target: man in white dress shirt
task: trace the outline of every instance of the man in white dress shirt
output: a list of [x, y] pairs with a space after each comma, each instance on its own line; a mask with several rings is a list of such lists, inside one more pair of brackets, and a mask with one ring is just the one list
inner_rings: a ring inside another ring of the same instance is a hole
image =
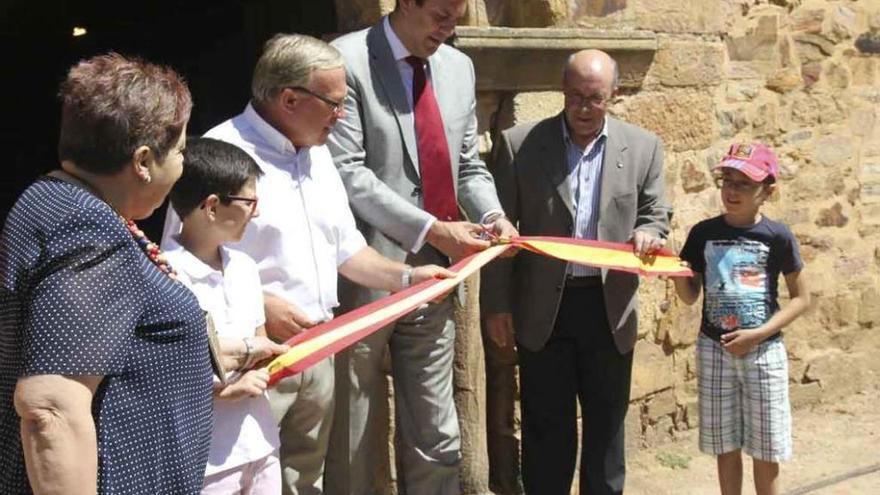
[[[204, 135], [237, 145], [254, 157], [264, 174], [256, 183], [261, 215], [250, 222], [240, 243], [233, 246], [249, 255], [257, 262], [264, 291], [267, 333], [276, 340], [284, 340], [309, 327], [332, 318], [337, 299], [337, 273], [355, 283], [384, 291], [395, 291], [431, 277], [452, 275], [436, 265], [413, 267], [385, 258], [368, 245], [357, 229], [344, 188], [324, 142], [338, 118], [344, 114], [342, 103], [347, 91], [343, 61], [338, 51], [321, 41], [304, 35], [277, 35], [267, 42], [254, 70], [251, 101], [243, 113], [211, 129]], [[333, 410], [334, 369], [331, 357], [298, 375], [283, 380], [269, 395], [281, 429], [281, 458], [284, 494], [322, 494], [322, 474]], [[174, 243], [171, 236], [180, 230], [179, 218], [169, 211], [162, 244]]]

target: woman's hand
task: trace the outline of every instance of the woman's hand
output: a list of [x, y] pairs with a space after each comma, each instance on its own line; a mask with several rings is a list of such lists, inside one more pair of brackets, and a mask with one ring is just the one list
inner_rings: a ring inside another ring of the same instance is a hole
[[263, 369], [246, 371], [239, 379], [234, 382], [229, 384], [215, 392], [216, 396], [221, 399], [232, 400], [240, 400], [244, 398], [261, 396], [268, 387], [269, 372]]

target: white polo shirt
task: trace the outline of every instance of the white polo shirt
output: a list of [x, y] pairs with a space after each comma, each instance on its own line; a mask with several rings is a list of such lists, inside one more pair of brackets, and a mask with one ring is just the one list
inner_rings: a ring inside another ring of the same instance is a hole
[[[175, 248], [165, 252], [170, 263], [178, 273], [180, 281], [190, 288], [197, 298], [202, 309], [210, 313], [220, 337], [242, 338], [255, 336], [255, 329], [265, 323], [262, 289], [256, 264], [244, 253], [221, 247], [223, 272], [215, 270], [175, 243]], [[264, 396], [238, 400], [214, 399], [213, 428], [206, 476], [261, 459], [274, 452], [280, 446], [279, 432], [270, 408], [268, 397]]]
[[[250, 221], [240, 242], [230, 246], [249, 255], [257, 264], [264, 291], [280, 297], [298, 306], [315, 322], [332, 320], [334, 308], [339, 305], [337, 293], [337, 268], [367, 244], [357, 229], [344, 187], [327, 148], [323, 145], [297, 149], [287, 138], [265, 121], [249, 104], [242, 114], [224, 122], [207, 132], [205, 136], [234, 144], [251, 155], [264, 173], [257, 183], [260, 215]], [[171, 236], [180, 232], [180, 219], [169, 207], [162, 242], [163, 248], [171, 249], [175, 243]]]

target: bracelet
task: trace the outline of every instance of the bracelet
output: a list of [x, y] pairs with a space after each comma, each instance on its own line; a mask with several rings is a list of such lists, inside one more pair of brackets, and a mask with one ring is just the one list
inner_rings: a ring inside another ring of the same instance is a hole
[[252, 364], [253, 352], [254, 348], [249, 338], [243, 338], [242, 340], [245, 346], [245, 354], [243, 362], [240, 368], [241, 370], [245, 370]]
[[401, 278], [401, 289], [405, 289], [411, 286], [412, 280], [413, 267], [408, 265], [407, 265], [402, 273]]

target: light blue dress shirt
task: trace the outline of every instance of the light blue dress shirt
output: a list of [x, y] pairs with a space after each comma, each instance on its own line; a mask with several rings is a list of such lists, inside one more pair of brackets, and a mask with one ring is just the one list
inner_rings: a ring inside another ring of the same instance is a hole
[[[571, 197], [575, 213], [573, 237], [581, 239], [596, 240], [598, 236], [598, 226], [602, 170], [605, 146], [607, 140], [608, 128], [606, 120], [599, 135], [583, 149], [571, 140], [567, 124], [563, 118], [562, 123], [565, 144], [569, 183], [571, 187]], [[569, 264], [567, 274], [574, 277], [597, 276], [601, 275], [601, 271], [596, 268], [573, 264]]]

